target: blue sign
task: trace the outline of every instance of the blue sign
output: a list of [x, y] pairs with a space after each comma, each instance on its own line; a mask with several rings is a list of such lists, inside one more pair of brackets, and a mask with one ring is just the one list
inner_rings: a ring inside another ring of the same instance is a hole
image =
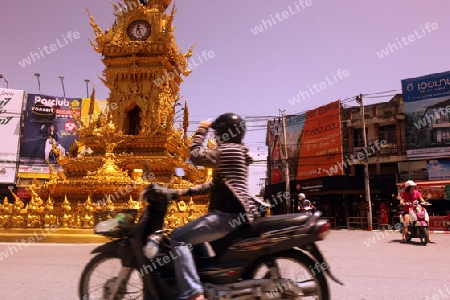
[[403, 98], [404, 102], [410, 102], [433, 98], [437, 98], [446, 96], [450, 96], [450, 72], [445, 72], [443, 73], [437, 73], [415, 78], [405, 79], [401, 81], [402, 85], [403, 94]]

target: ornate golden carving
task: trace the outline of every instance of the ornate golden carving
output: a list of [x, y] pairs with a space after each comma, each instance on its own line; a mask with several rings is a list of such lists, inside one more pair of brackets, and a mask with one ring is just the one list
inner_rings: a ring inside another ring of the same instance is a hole
[[185, 220], [185, 224], [194, 220], [197, 218], [194, 214], [196, 212], [196, 208], [194, 203], [192, 199], [192, 197], [190, 197], [190, 200], [187, 205], [187, 210], [188, 216]]
[[28, 212], [27, 211], [24, 207], [25, 205], [18, 196], [14, 193], [12, 189], [9, 189], [11, 193], [15, 200], [14, 204], [13, 205], [13, 212], [17, 214], [24, 213]]
[[65, 195], [65, 197], [62, 206], [63, 215], [61, 221], [62, 224], [61, 225], [65, 228], [70, 228], [75, 227], [74, 224], [74, 218], [72, 213], [72, 209], [70, 203], [67, 198]]
[[10, 214], [12, 213], [13, 205], [9, 203], [8, 199], [5, 195], [4, 199], [3, 204], [0, 205], [1, 210], [0, 211], [0, 228], [7, 228], [11, 226], [10, 222]]
[[[102, 60], [105, 66], [101, 80], [111, 91], [107, 101], [107, 111], [99, 115], [96, 121], [93, 116], [93, 101], [95, 97], [95, 84], [92, 92], [88, 118], [82, 117], [75, 107], [71, 107], [73, 119], [77, 122], [78, 139], [73, 144], [67, 156], [62, 157], [59, 152], [57, 162], [62, 166], [63, 172], [49, 163], [50, 179], [43, 185], [36, 180], [27, 188], [33, 197], [25, 210], [23, 202], [13, 193], [16, 202], [6, 210], [4, 203], [0, 225], [18, 227], [56, 224], [66, 228], [93, 228], [95, 213], [134, 208], [143, 209], [141, 203], [133, 200], [138, 198], [141, 191], [151, 182], [159, 182], [174, 188], [186, 188], [205, 181], [208, 177], [208, 169], [199, 169], [186, 163], [192, 137], [187, 134], [189, 113], [187, 102], [184, 103], [183, 119], [179, 128], [175, 129], [175, 107], [182, 97], [179, 93], [182, 80], [191, 73], [187, 60], [192, 54], [192, 46], [186, 53], [182, 53], [175, 42], [173, 20], [175, 12], [175, 5], [170, 12], [165, 12], [171, 0], [150, 0], [144, 5], [134, 0], [120, 0], [117, 5], [113, 4], [116, 20], [110, 29], [103, 31], [88, 10], [89, 21], [95, 36], [95, 41], [91, 41], [95, 51], [102, 54]], [[207, 202], [203, 196], [195, 196], [184, 206], [172, 205], [165, 223], [172, 229], [193, 219], [205, 210]], [[132, 41], [127, 34], [127, 27], [133, 20], [146, 20], [151, 26], [151, 34], [146, 41]], [[182, 178], [173, 178], [173, 172], [176, 167], [184, 167], [186, 175]], [[146, 161], [149, 167], [145, 172], [141, 171]], [[72, 210], [71, 203], [78, 203]], [[48, 200], [44, 205], [41, 198]]]
[[45, 204], [45, 211], [44, 222], [44, 226], [47, 227], [57, 226], [57, 218], [54, 214], [54, 208], [53, 203], [51, 199], [50, 194]]
[[164, 224], [168, 229], [173, 229], [179, 226], [180, 225], [182, 225], [180, 219], [176, 214], [178, 211], [177, 207], [175, 203], [176, 202], [172, 202], [168, 209], [168, 214], [165, 219]]

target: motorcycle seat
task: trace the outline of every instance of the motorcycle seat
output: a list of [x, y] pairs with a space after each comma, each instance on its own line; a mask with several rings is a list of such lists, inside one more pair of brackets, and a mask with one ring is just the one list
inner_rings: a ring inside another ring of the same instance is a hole
[[306, 223], [311, 217], [309, 214], [301, 213], [292, 214], [269, 216], [260, 218], [250, 225], [251, 224], [246, 223], [224, 237], [217, 240], [212, 241], [208, 244], [212, 247], [212, 251], [205, 250], [205, 245], [195, 245], [194, 250], [195, 256], [199, 258], [210, 258], [215, 259], [223, 254], [234, 243], [245, 239], [258, 237], [262, 234], [271, 231], [278, 230], [290, 227], [299, 226]]
[[238, 229], [227, 235], [227, 238], [244, 238], [258, 236], [263, 233], [274, 230], [278, 230], [281, 229], [295, 226], [299, 226], [307, 222], [311, 217], [309, 214], [301, 213], [291, 214], [270, 216], [264, 217], [259, 219], [250, 225], [250, 224], [243, 225]]

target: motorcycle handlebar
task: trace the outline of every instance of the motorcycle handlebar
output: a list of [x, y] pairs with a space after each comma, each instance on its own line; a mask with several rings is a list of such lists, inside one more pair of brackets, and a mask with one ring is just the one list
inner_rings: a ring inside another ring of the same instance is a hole
[[178, 190], [168, 188], [160, 184], [154, 183], [149, 185], [141, 192], [140, 196], [140, 200], [143, 201], [149, 202], [154, 201], [160, 201], [169, 202], [169, 201], [177, 199], [180, 195]]

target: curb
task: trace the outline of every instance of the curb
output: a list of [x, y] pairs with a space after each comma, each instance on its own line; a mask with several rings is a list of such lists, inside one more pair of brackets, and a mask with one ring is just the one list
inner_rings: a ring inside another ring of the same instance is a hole
[[[438, 230], [429, 230], [429, 233], [442, 234], [450, 234], [450, 231]], [[332, 230], [339, 231], [368, 231], [370, 230], [356, 229], [334, 229]], [[371, 232], [400, 232], [397, 230], [371, 230]]]
[[93, 229], [60, 229], [53, 232], [45, 228], [31, 228], [29, 229], [6, 229], [0, 230], [0, 242], [6, 242], [11, 243], [24, 241], [32, 243], [57, 243], [80, 244], [101, 244], [110, 241], [109, 238], [99, 235], [93, 233]]
[[[112, 240], [111, 239], [97, 234], [92, 234], [93, 230], [62, 229], [54, 233], [45, 233], [41, 228], [36, 228], [34, 229], [8, 229], [0, 230], [0, 243], [19, 243], [23, 240], [34, 243], [53, 243], [76, 244], [102, 244]], [[450, 234], [450, 231], [433, 230], [428, 232], [435, 234]], [[369, 230], [353, 229], [338, 229], [334, 231], [367, 231]], [[373, 230], [370, 232], [399, 232], [396, 230]]]

